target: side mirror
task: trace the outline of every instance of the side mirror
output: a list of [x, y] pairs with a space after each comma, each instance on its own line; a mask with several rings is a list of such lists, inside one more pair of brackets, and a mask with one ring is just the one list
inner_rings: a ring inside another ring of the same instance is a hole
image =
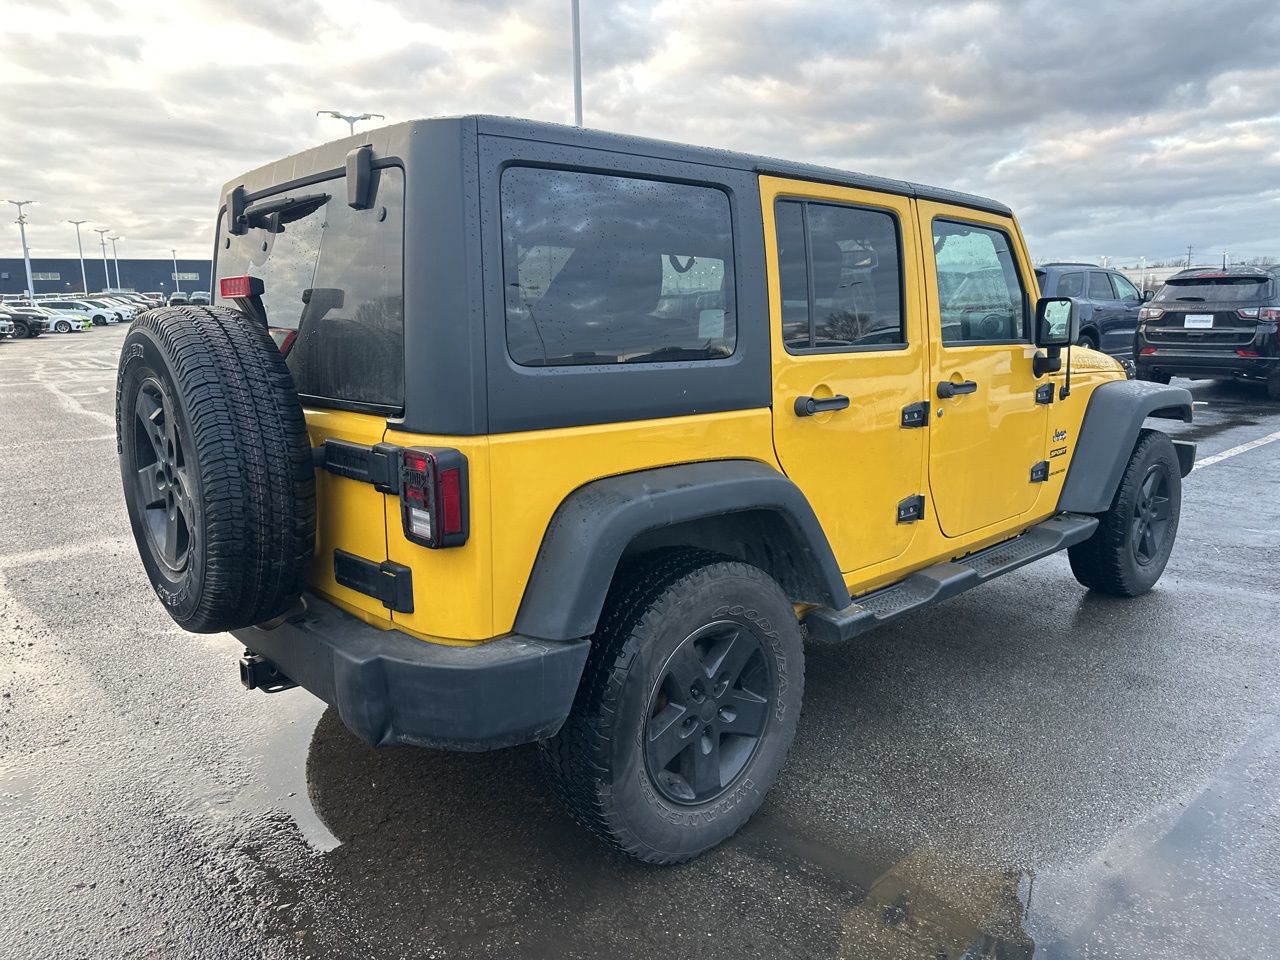
[[1154, 291], [1148, 290], [1142, 290], [1142, 302], [1146, 303], [1152, 300], [1154, 296]]
[[1069, 298], [1040, 298], [1037, 303], [1034, 341], [1036, 346], [1051, 349], [1066, 347], [1076, 342], [1079, 337], [1079, 320], [1074, 301]]

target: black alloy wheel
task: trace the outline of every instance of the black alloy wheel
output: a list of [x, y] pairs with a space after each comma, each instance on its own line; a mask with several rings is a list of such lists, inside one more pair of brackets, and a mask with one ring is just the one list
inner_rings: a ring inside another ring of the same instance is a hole
[[761, 640], [751, 628], [731, 620], [710, 623], [686, 637], [669, 657], [650, 696], [644, 731], [646, 765], [653, 783], [668, 800], [681, 805], [703, 804], [715, 800], [732, 786], [756, 752], [766, 731], [775, 684]]
[[1161, 557], [1171, 518], [1170, 482], [1167, 466], [1162, 463], [1154, 463], [1149, 468], [1141, 484], [1134, 502], [1130, 541], [1134, 556], [1139, 564], [1146, 565]]
[[189, 443], [174, 411], [174, 403], [156, 378], [147, 378], [138, 386], [134, 422], [134, 466], [147, 541], [156, 560], [172, 573], [180, 573], [185, 567], [195, 539], [195, 526], [191, 496], [192, 485], [187, 466], [191, 461]]

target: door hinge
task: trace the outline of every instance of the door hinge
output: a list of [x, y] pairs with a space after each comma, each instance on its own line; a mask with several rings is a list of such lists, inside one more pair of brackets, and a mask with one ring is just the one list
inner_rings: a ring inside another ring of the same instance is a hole
[[379, 600], [390, 610], [403, 613], [412, 613], [414, 609], [411, 569], [406, 566], [387, 560], [380, 563], [360, 557], [340, 549], [334, 549], [334, 579], [341, 585]]
[[929, 423], [930, 404], [928, 400], [907, 405], [903, 407], [901, 413], [901, 427], [906, 428], [916, 428], [925, 426]]
[[1051, 381], [1037, 386], [1035, 393], [1035, 402], [1038, 404], [1053, 404], [1055, 396], [1055, 386]]
[[313, 451], [316, 466], [336, 475], [371, 484], [382, 493], [399, 494], [402, 448], [392, 444], [382, 443], [370, 446], [334, 439], [329, 439]]
[[1041, 460], [1032, 466], [1030, 472], [1030, 482], [1044, 482], [1048, 480], [1049, 474], [1049, 465], [1048, 461]]
[[923, 495], [913, 495], [901, 501], [897, 506], [896, 517], [897, 523], [909, 523], [918, 521], [923, 517], [925, 500]]

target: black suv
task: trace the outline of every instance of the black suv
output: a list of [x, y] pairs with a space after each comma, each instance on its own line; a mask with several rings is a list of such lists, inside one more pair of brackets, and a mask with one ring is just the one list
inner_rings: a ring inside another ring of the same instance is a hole
[[1133, 344], [1138, 378], [1167, 384], [1172, 375], [1194, 378], [1236, 378], [1265, 381], [1272, 400], [1280, 400], [1280, 280], [1273, 268], [1231, 267], [1224, 270], [1199, 268], [1185, 270], [1171, 277], [1147, 307], [1143, 308]]
[[1143, 303], [1151, 297], [1139, 291], [1126, 277], [1114, 270], [1081, 263], [1050, 263], [1037, 268], [1036, 273], [1043, 297], [1070, 297], [1076, 302], [1080, 325], [1079, 345], [1100, 350], [1117, 357], [1129, 357], [1133, 347], [1133, 338]]

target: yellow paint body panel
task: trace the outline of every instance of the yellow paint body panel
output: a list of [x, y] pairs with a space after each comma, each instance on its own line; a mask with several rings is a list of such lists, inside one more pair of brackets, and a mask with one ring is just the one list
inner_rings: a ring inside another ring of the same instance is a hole
[[[733, 459], [758, 461], [785, 472], [807, 495], [832, 544], [851, 594], [857, 596], [931, 564], [956, 558], [1015, 535], [1053, 514], [1091, 391], [1097, 384], [1124, 377], [1119, 364], [1100, 354], [1075, 350], [1071, 397], [1046, 406], [1034, 404], [1033, 347], [1027, 344], [943, 346], [930, 230], [934, 216], [996, 226], [1009, 233], [1029, 296], [1038, 294], [1034, 274], [1016, 222], [1010, 217], [861, 190], [762, 176], [774, 401], [769, 408], [478, 437], [428, 436], [399, 432], [378, 416], [309, 408], [306, 419], [313, 446], [333, 437], [357, 443], [456, 448], [468, 458], [470, 538], [464, 546], [433, 550], [411, 543], [403, 536], [399, 497], [379, 493], [371, 485], [317, 471], [318, 548], [309, 581], [312, 589], [369, 623], [440, 643], [475, 644], [511, 631], [549, 521], [567, 496], [585, 484], [604, 477], [681, 463]], [[898, 216], [904, 249], [904, 306], [909, 344], [905, 349], [792, 356], [783, 346], [774, 208], [780, 196], [880, 208]], [[338, 547], [375, 562], [388, 558], [413, 570], [414, 611], [393, 614], [376, 599], [340, 586], [334, 581], [332, 555]], [[850, 409], [812, 417], [794, 416], [795, 397], [849, 395]], [[937, 381], [973, 378], [985, 387], [979, 393], [941, 401], [934, 394]], [[916, 524], [896, 524], [896, 503], [916, 493], [925, 493], [926, 515]], [[902, 429], [901, 407], [928, 399], [934, 411], [926, 428]], [[1042, 458], [1050, 461], [1049, 482], [1030, 483], [1029, 467]], [[1047, 379], [1060, 386], [1062, 373]]]
[[[335, 549], [342, 549], [359, 556], [380, 561], [386, 557], [386, 528], [383, 517], [385, 496], [369, 484], [338, 476], [323, 470], [316, 470], [317, 530], [315, 556], [308, 579], [312, 589], [368, 622], [389, 627], [388, 611], [377, 599], [338, 584], [334, 578], [333, 559]], [[381, 442], [386, 426], [385, 418], [376, 415], [334, 410], [310, 408], [305, 411], [310, 442], [314, 448], [331, 438], [367, 445]]]

